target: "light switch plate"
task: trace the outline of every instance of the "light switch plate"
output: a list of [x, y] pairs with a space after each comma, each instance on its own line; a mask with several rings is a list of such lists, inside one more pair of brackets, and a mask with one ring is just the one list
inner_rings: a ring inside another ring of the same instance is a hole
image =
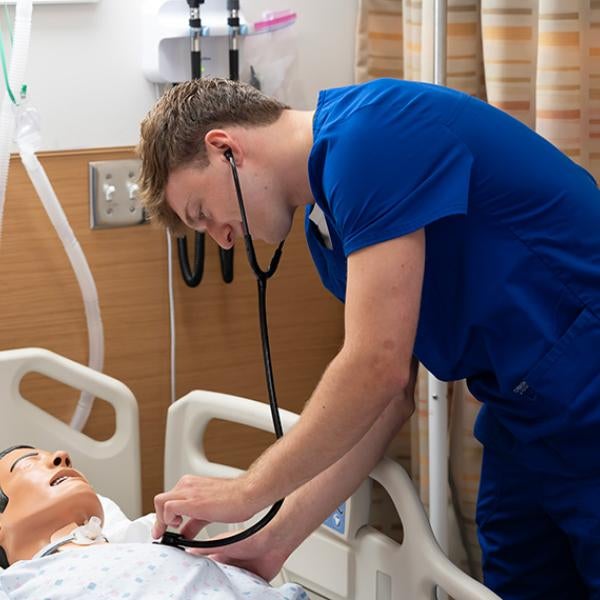
[[141, 164], [141, 160], [135, 159], [128, 160], [97, 161], [89, 163], [89, 190], [90, 212], [90, 225], [92, 229], [97, 229], [137, 225], [146, 223], [145, 213], [137, 198], [137, 181]]

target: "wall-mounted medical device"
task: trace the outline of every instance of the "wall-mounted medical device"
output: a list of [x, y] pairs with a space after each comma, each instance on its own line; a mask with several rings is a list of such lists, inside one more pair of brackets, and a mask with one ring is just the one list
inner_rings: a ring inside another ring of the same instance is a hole
[[[226, 77], [236, 81], [240, 79], [240, 38], [250, 35], [256, 35], [283, 28], [295, 22], [296, 14], [290, 11], [267, 12], [260, 21], [249, 25], [240, 13], [240, 0], [146, 0], [142, 7], [143, 45], [142, 69], [147, 78], [152, 82], [176, 85], [187, 80], [213, 76]], [[205, 235], [197, 231], [194, 235], [195, 256], [192, 263], [189, 258], [187, 237], [177, 237], [178, 256], [182, 277], [188, 287], [197, 287], [203, 278]], [[225, 283], [233, 282], [233, 248], [226, 250], [220, 249], [221, 272]], [[260, 88], [260, 82], [255, 73], [254, 67], [250, 65], [250, 83]]]
[[[145, 77], [154, 83], [174, 83], [190, 80], [189, 54], [190, 50], [190, 31], [188, 23], [189, 7], [185, 0], [146, 0], [142, 7], [142, 67]], [[229, 57], [231, 28], [227, 21], [230, 16], [226, 0], [205, 0], [202, 4], [202, 76], [229, 77], [230, 70]], [[238, 15], [240, 28], [236, 31], [240, 37], [268, 32], [294, 24], [297, 15], [290, 11], [279, 11], [266, 14], [259, 22], [248, 23], [240, 11]]]

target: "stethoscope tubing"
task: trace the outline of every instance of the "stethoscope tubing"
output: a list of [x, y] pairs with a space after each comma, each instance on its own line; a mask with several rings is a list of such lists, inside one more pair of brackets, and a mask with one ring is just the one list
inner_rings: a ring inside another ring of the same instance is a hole
[[[241, 215], [244, 240], [248, 261], [257, 279], [259, 315], [263, 359], [271, 412], [275, 432], [277, 439], [283, 436], [283, 431], [276, 396], [269, 341], [266, 302], [266, 292], [267, 280], [275, 274], [280, 261], [284, 241], [280, 243], [273, 255], [268, 270], [264, 271], [258, 263], [252, 239], [250, 234], [235, 160], [231, 150], [226, 150], [225, 155], [231, 167], [237, 197]], [[282, 505], [284, 500], [280, 498], [261, 519], [245, 530], [228, 537], [212, 540], [196, 540], [184, 538], [181, 534], [167, 531], [163, 534], [160, 544], [180, 547], [209, 548], [221, 547], [242, 541], [253, 535], [262, 529], [275, 517]]]

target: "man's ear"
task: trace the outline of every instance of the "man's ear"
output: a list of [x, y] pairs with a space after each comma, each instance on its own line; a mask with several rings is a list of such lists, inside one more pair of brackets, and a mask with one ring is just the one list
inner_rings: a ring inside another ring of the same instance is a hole
[[225, 154], [228, 150], [233, 154], [237, 166], [241, 166], [243, 159], [243, 155], [241, 147], [237, 140], [230, 135], [227, 131], [219, 129], [213, 129], [208, 132], [204, 138], [207, 154], [211, 162], [221, 160], [229, 161]]

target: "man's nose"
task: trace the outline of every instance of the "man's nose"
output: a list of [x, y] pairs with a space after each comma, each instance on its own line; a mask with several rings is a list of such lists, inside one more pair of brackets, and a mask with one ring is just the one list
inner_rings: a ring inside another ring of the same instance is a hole
[[50, 459], [52, 466], [56, 467], [61, 466], [71, 467], [71, 460], [69, 454], [65, 451], [61, 450], [55, 452], [50, 455]]

